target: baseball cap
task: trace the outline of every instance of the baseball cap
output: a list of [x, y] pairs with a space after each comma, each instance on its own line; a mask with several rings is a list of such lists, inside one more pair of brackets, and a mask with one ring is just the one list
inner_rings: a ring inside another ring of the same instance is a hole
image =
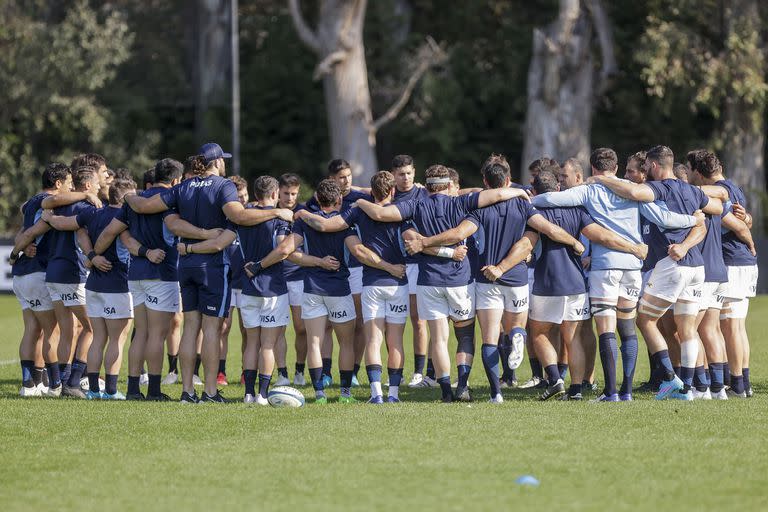
[[203, 156], [206, 164], [211, 162], [220, 158], [230, 158], [233, 156], [229, 153], [225, 153], [219, 144], [210, 142], [202, 145], [199, 151], [199, 155]]

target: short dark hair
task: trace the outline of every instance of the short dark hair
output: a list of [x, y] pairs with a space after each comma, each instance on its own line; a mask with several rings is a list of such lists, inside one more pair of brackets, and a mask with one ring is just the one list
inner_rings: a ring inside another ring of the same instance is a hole
[[669, 147], [662, 145], [657, 145], [648, 150], [646, 154], [646, 160], [650, 160], [656, 162], [660, 166], [666, 168], [672, 168], [674, 164], [674, 154]]
[[713, 153], [703, 150], [695, 150], [687, 153], [687, 159], [692, 170], [699, 173], [706, 178], [710, 178], [713, 176], [722, 172], [722, 166], [718, 157]]
[[488, 157], [481, 167], [481, 174], [490, 188], [500, 188], [504, 186], [507, 178], [511, 178], [511, 170], [506, 158], [502, 155], [493, 154]]
[[543, 170], [533, 179], [533, 187], [537, 194], [541, 194], [558, 190], [559, 183], [555, 174], [548, 170]]
[[61, 181], [62, 183], [66, 181], [67, 175], [71, 174], [71, 171], [69, 167], [62, 163], [56, 162], [51, 162], [46, 167], [42, 175], [41, 184], [43, 189], [50, 189], [55, 187], [56, 181]]
[[158, 161], [157, 160], [154, 170], [154, 179], [153, 183], [171, 184], [175, 179], [180, 179], [184, 170], [184, 166], [177, 160], [169, 158], [164, 158]]
[[143, 189], [147, 189], [147, 186], [155, 183], [156, 177], [154, 168], [150, 168], [143, 173], [142, 181], [142, 185]]
[[[133, 180], [133, 173], [127, 168], [122, 167], [114, 170], [113, 174], [116, 179]], [[108, 172], [110, 171], [108, 168]]]
[[409, 155], [404, 154], [400, 155], [396, 155], [392, 160], [391, 167], [393, 170], [399, 168], [410, 166], [414, 165], [414, 159]]
[[551, 172], [555, 172], [554, 170], [556, 167], [559, 171], [559, 163], [555, 160], [546, 156], [535, 160], [529, 164], [528, 169], [532, 175], [537, 174], [542, 171], [547, 170]]
[[301, 185], [301, 179], [297, 174], [293, 173], [283, 173], [278, 179], [279, 187], [297, 187]]
[[449, 177], [453, 184], [457, 187], [459, 187], [460, 183], [460, 175], [458, 171], [452, 168], [448, 167], [447, 168]]
[[274, 192], [278, 190], [279, 187], [278, 180], [271, 176], [264, 175], [256, 178], [253, 185], [254, 194], [257, 200], [262, 200], [266, 198]]
[[584, 173], [582, 163], [576, 158], [573, 157], [566, 159], [563, 163], [561, 167], [564, 168], [567, 166], [573, 167], [575, 173], [583, 176]]
[[688, 181], [688, 176], [687, 174], [689, 169], [687, 165], [682, 163], [675, 163], [673, 167], [673, 172], [676, 178], [683, 181]]
[[350, 164], [346, 160], [342, 159], [334, 159], [329, 162], [328, 167], [328, 176], [334, 176], [344, 169], [351, 169]]
[[200, 155], [194, 155], [187, 158], [184, 164], [184, 173], [190, 175], [194, 176], [198, 176], [204, 174], [207, 170], [207, 166], [204, 157]]
[[85, 184], [93, 179], [97, 174], [97, 169], [93, 167], [87, 166], [82, 166], [77, 168], [72, 172], [73, 180], [73, 184], [76, 189], [80, 189], [84, 188]]
[[234, 175], [227, 178], [228, 179], [234, 183], [238, 192], [246, 188], [247, 188], [247, 181], [243, 178], [240, 176]]
[[335, 205], [341, 197], [341, 192], [337, 183], [332, 179], [327, 178], [320, 181], [316, 189], [316, 194], [317, 200], [321, 207], [329, 207]]
[[425, 170], [426, 185], [425, 186], [428, 192], [432, 193], [450, 189], [450, 183], [430, 183], [430, 179], [451, 179], [450, 173], [448, 168], [440, 164], [436, 164], [429, 167]]
[[618, 163], [618, 158], [616, 153], [612, 148], [598, 148], [593, 151], [590, 156], [590, 165], [598, 171], [612, 171], [616, 170]]
[[370, 182], [372, 195], [377, 200], [381, 200], [388, 197], [395, 185], [394, 175], [390, 171], [383, 170], [374, 174]]
[[74, 157], [70, 165], [70, 168], [75, 169], [79, 167], [92, 167], [97, 170], [103, 165], [106, 166], [106, 159], [102, 156], [98, 154], [94, 153], [87, 153], [85, 154], [81, 154]]
[[109, 203], [112, 205], [117, 205], [121, 203], [125, 195], [130, 191], [136, 189], [137, 185], [135, 181], [117, 178], [110, 186], [109, 191]]

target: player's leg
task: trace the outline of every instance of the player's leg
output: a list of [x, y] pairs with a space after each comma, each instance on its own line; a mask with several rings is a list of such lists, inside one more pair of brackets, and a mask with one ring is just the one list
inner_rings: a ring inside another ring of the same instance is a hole
[[387, 369], [389, 382], [388, 393], [388, 402], [393, 403], [399, 402], [399, 389], [402, 382], [404, 362], [404, 354], [403, 339], [405, 328], [406, 315], [398, 318], [387, 318], [386, 323], [385, 336], [388, 354], [387, 361]]
[[356, 316], [355, 320], [354, 349], [354, 359], [352, 381], [353, 386], [359, 386], [358, 374], [363, 358], [367, 341], [366, 341], [363, 327], [361, 297], [361, 293], [352, 294], [352, 297]]
[[444, 292], [450, 308], [450, 316], [453, 322], [454, 332], [457, 342], [456, 361], [458, 376], [457, 386], [454, 398], [463, 401], [471, 401], [468, 384], [475, 352], [475, 282], [464, 286], [454, 287], [446, 287]]
[[326, 325], [326, 330], [322, 339], [321, 349], [322, 357], [322, 370], [324, 389], [329, 387], [333, 384], [332, 373], [333, 348], [333, 331], [329, 321]]
[[258, 368], [259, 372], [259, 394], [256, 401], [261, 405], [267, 405], [268, 391], [275, 364], [275, 346], [279, 338], [284, 338], [284, 332], [288, 322], [289, 314], [289, 303], [288, 294], [280, 295], [280, 296], [261, 298], [262, 304], [260, 313], [261, 323], [259, 358]]
[[649, 294], [645, 292], [640, 301], [637, 320], [637, 325], [643, 336], [654, 363], [658, 369], [661, 382], [657, 398], [662, 400], [678, 389], [682, 388], [682, 381], [675, 375], [670, 358], [667, 344], [658, 326], [659, 318], [672, 306], [671, 302]]
[[217, 379], [220, 357], [220, 341], [221, 325], [223, 321], [223, 317], [202, 314], [201, 328], [203, 335], [202, 348], [201, 352], [204, 372], [204, 394], [200, 399], [213, 398], [217, 401], [220, 396], [217, 387]]
[[161, 383], [168, 385], [178, 383], [178, 367], [179, 349], [181, 338], [181, 325], [184, 315], [180, 312], [176, 312], [172, 314], [169, 324], [168, 334], [166, 337], [166, 346], [168, 365], [168, 373]]
[[503, 308], [499, 309], [477, 309], [476, 315], [480, 325], [482, 342], [481, 351], [481, 355], [483, 364], [490, 387], [490, 398], [492, 402], [497, 403], [503, 402], [501, 395], [499, 368], [499, 352], [498, 341], [500, 337], [501, 321], [504, 313]]
[[619, 398], [623, 401], [632, 401], [634, 375], [637, 361], [638, 347], [638, 339], [636, 327], [636, 320], [637, 303], [635, 299], [621, 296], [617, 304], [617, 326], [619, 337], [621, 341], [620, 352], [621, 353], [623, 378], [621, 386], [619, 390]]
[[100, 392], [99, 377], [102, 365], [104, 362], [104, 351], [108, 340], [109, 334], [105, 318], [96, 316], [90, 318], [93, 331], [93, 339], [89, 351], [87, 359], [87, 374], [89, 382], [89, 389], [85, 396], [89, 399], [98, 399], [102, 398], [102, 393]]
[[328, 310], [322, 297], [314, 294], [304, 294], [301, 309], [302, 318], [306, 329], [307, 343], [307, 364], [310, 377], [315, 393], [316, 403], [324, 404], [327, 400], [324, 389], [322, 346], [326, 337]]
[[[219, 358], [216, 378], [218, 386], [224, 386], [228, 385], [226, 373], [226, 361], [228, 353], [229, 343], [229, 337], [234, 317], [234, 301], [231, 308], [230, 306], [228, 316], [223, 319], [222, 324], [222, 330], [220, 338], [219, 351]], [[231, 293], [234, 294], [234, 289]]]
[[290, 306], [295, 338], [294, 344], [296, 355], [295, 372], [293, 382], [294, 385], [303, 386], [307, 384], [304, 376], [304, 372], [307, 355], [307, 334], [304, 322], [301, 317], [301, 305], [292, 305]]
[[146, 302], [134, 306], [134, 335], [131, 341], [128, 351], [128, 383], [126, 396], [128, 400], [145, 399], [141, 392], [139, 382], [144, 362], [147, 345], [149, 322]]
[[[105, 321], [109, 339], [104, 356], [105, 380], [105, 388], [103, 398], [119, 400], [124, 400], [125, 396], [117, 391], [117, 383], [123, 357], [123, 349], [131, 322], [131, 318], [124, 318], [120, 319], [110, 319]], [[157, 381], [159, 388], [159, 373]]]
[[583, 391], [587, 389], [592, 390], [596, 387], [594, 375], [597, 352], [597, 340], [590, 311], [586, 320], [582, 322], [577, 332], [579, 344], [583, 350], [584, 358], [584, 368], [581, 381]]
[[364, 325], [364, 332], [367, 340], [367, 344], [365, 352], [366, 370], [370, 385], [371, 391], [371, 395], [368, 402], [372, 404], [381, 404], [384, 402], [381, 384], [382, 368], [381, 353], [381, 346], [384, 339], [385, 325], [385, 317], [382, 311], [381, 317], [375, 317], [365, 320]]
[[73, 345], [75, 325], [74, 317], [70, 309], [65, 306], [62, 300], [53, 301], [55, 315], [59, 329], [59, 341], [57, 349], [57, 356], [59, 363], [59, 375], [61, 383], [64, 384], [68, 381], [71, 369], [71, 362], [73, 355]]
[[418, 285], [417, 290], [417, 304], [420, 318], [427, 320], [429, 331], [429, 350], [432, 357], [437, 382], [441, 389], [442, 402], [453, 402], [453, 396], [450, 379], [450, 358], [448, 350], [449, 330], [448, 317], [451, 312], [451, 308], [445, 292], [446, 288]]
[[[86, 306], [84, 305], [74, 305], [70, 307], [81, 328], [77, 340], [76, 348], [69, 378], [64, 387], [63, 393], [71, 392], [80, 398], [80, 395], [85, 396], [81, 389], [81, 380], [85, 375], [87, 364], [88, 353], [93, 337], [93, 333], [86, 310]], [[83, 302], [85, 302], [85, 294], [83, 294]]]
[[42, 394], [49, 394], [51, 383], [51, 371], [55, 369], [58, 376], [58, 362], [57, 349], [59, 334], [52, 303], [49, 304], [50, 309], [33, 310], [37, 320], [42, 330], [42, 344], [41, 349], [44, 365], [41, 378], [42, 382], [39, 387]]
[[146, 312], [146, 318], [148, 322], [147, 339], [145, 354], [145, 358], [147, 362], [149, 378], [147, 394], [147, 399], [155, 399], [165, 400], [161, 390], [161, 382], [163, 365], [164, 347], [165, 342], [169, 335], [175, 313], [166, 311], [153, 310], [150, 306]]
[[[355, 351], [356, 311], [352, 295], [342, 297], [322, 297], [329, 312], [329, 318], [339, 344], [339, 355], [338, 359], [340, 378], [341, 403], [350, 403], [355, 401], [351, 394], [352, 381], [354, 374], [354, 366], [357, 360]], [[345, 321], [334, 321], [342, 319]]]
[[22, 397], [33, 396], [40, 396], [40, 392], [37, 386], [34, 382], [34, 375], [36, 354], [38, 342], [42, 335], [42, 329], [34, 313], [31, 308], [24, 308], [22, 312], [24, 326], [24, 330], [19, 347], [19, 355], [21, 364], [22, 378], [22, 383], [20, 394]]
[[290, 380], [288, 376], [287, 365], [287, 342], [285, 334], [285, 328], [279, 337], [274, 346], [274, 354], [275, 364], [277, 367], [277, 379], [275, 383], [276, 386], [286, 386], [290, 384]]
[[[406, 269], [408, 283], [409, 303], [409, 314], [412, 327], [414, 362], [414, 372], [408, 387], [422, 387], [424, 383], [425, 367], [427, 358], [429, 335], [426, 322], [419, 317], [417, 302], [418, 263], [407, 263]], [[430, 380], [434, 381], [434, 375], [432, 375]]]
[[[201, 313], [196, 310], [190, 310], [183, 313], [183, 328], [179, 351], [181, 366], [183, 390], [181, 400], [184, 403], [197, 403], [198, 400], [195, 392], [193, 376], [196, 362], [198, 334], [200, 333], [202, 318]], [[182, 294], [184, 294], [183, 287]]]
[[616, 337], [617, 313], [617, 306], [620, 294], [621, 282], [624, 272], [620, 270], [592, 270], [589, 275], [589, 292], [592, 312], [598, 333], [598, 347], [604, 375], [604, 387], [602, 396], [608, 397], [612, 400], [614, 396], [618, 397], [616, 378], [616, 364], [618, 356], [618, 346]]
[[261, 328], [256, 321], [256, 326], [251, 327], [253, 324], [246, 322], [246, 346], [243, 355], [244, 393], [244, 403], [256, 403], [256, 392], [255, 388], [258, 375], [257, 369], [258, 365], [259, 351], [261, 347]]
[[[564, 385], [561, 379], [557, 365], [558, 355], [553, 342], [554, 337], [558, 336], [556, 326], [559, 324], [537, 320], [531, 318], [529, 322], [533, 347], [537, 357], [541, 363], [544, 369], [547, 383], [547, 387], [540, 397], [540, 400], [547, 400], [556, 398], [564, 393]], [[561, 297], [551, 297], [555, 299], [561, 299]]]

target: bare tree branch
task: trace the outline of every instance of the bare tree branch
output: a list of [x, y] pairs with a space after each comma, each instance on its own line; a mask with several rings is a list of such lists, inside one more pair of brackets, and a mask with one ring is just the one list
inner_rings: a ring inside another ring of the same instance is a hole
[[318, 63], [313, 74], [313, 80], [318, 81], [324, 76], [330, 73], [334, 65], [335, 65], [345, 60], [349, 53], [347, 50], [337, 50], [328, 55]]
[[370, 124], [369, 129], [373, 135], [383, 126], [395, 119], [408, 102], [418, 82], [422, 77], [430, 68], [447, 60], [448, 56], [444, 49], [428, 36], [426, 44], [422, 46], [419, 52], [419, 63], [412, 73], [403, 89], [399, 98], [389, 108], [384, 114]]
[[613, 35], [610, 22], [602, 4], [601, 0], [586, 0], [586, 6], [591, 15], [596, 32], [601, 51], [602, 61], [599, 83], [597, 87], [597, 93], [600, 97], [611, 84], [613, 78], [616, 74], [618, 70], [617, 64], [615, 59]]
[[321, 51], [321, 46], [319, 38], [315, 31], [311, 29], [304, 19], [301, 10], [298, 0], [288, 0], [289, 9], [294, 26], [298, 35], [302, 42], [314, 52], [319, 54]]

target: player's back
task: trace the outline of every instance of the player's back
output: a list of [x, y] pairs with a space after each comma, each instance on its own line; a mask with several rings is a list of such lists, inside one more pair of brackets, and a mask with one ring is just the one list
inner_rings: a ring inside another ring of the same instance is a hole
[[[303, 237], [304, 253], [320, 258], [328, 256], [334, 257], [340, 265], [337, 271], [323, 269], [319, 267], [306, 267], [304, 278], [305, 293], [332, 296], [342, 296], [349, 295], [350, 291], [348, 279], [350, 274], [348, 266], [348, 259], [349, 255], [345, 245], [345, 238], [355, 233], [350, 230], [329, 233], [316, 231], [300, 219], [293, 224], [293, 232]], [[322, 210], [315, 214], [328, 218], [338, 215], [338, 212], [327, 213]]]
[[[75, 232], [51, 230], [49, 242], [48, 264], [46, 270], [46, 281], [54, 283], [80, 283], [85, 281], [86, 271], [82, 259], [82, 252], [77, 245]], [[54, 215], [63, 216], [75, 216], [88, 209], [95, 209], [94, 206], [84, 201], [80, 201], [73, 204], [54, 209]]]
[[[356, 206], [341, 215], [347, 224], [355, 229], [363, 244], [377, 254], [384, 260], [392, 264], [405, 264], [405, 258], [400, 246], [400, 223], [377, 222], [371, 219]], [[363, 266], [363, 286], [397, 286], [407, 284], [407, 278], [396, 278], [387, 272], [373, 267]]]
[[[574, 253], [571, 247], [554, 241], [545, 236], [540, 236], [541, 250], [535, 269], [535, 276], [533, 294], [543, 296], [562, 296], [585, 293], [586, 289], [579, 256]], [[585, 208], [579, 207], [571, 208], [539, 208], [538, 212], [552, 223], [560, 227], [577, 240], [582, 229], [594, 221]]]
[[[96, 267], [92, 268], [87, 279], [86, 288], [93, 291], [112, 293], [127, 292], [128, 265], [130, 254], [118, 236], [102, 254], [112, 265], [112, 269], [106, 272], [102, 272]], [[121, 209], [108, 206], [102, 208], [86, 210], [77, 215], [77, 220], [79, 225], [87, 227], [88, 236], [94, 242], [116, 216], [120, 213]]]
[[[725, 263], [729, 266], [750, 266], [757, 264], [757, 258], [751, 254], [746, 244], [739, 239], [734, 232], [724, 228], [722, 231], [722, 250]], [[729, 194], [729, 199], [732, 204], [738, 204], [747, 209], [746, 197], [741, 188], [729, 179], [716, 181], [716, 184], [726, 189]]]
[[[45, 272], [47, 265], [49, 246], [50, 232], [47, 232], [35, 240], [36, 248], [36, 256], [31, 258], [25, 254], [21, 255], [18, 260], [12, 267], [12, 276], [19, 276], [27, 275], [36, 272]], [[36, 223], [42, 214], [41, 202], [52, 194], [45, 192], [37, 194], [31, 198], [22, 206], [23, 222], [24, 229], [28, 229]]]
[[[237, 226], [240, 257], [243, 263], [260, 261], [278, 245], [278, 237], [290, 234], [289, 224], [283, 220], [277, 218], [252, 226]], [[282, 263], [278, 263], [262, 270], [254, 279], [249, 279], [245, 275], [241, 281], [243, 293], [249, 295], [262, 297], [277, 296], [287, 293], [287, 287], [285, 277], [283, 272]], [[272, 207], [251, 206], [262, 210], [274, 209]]]

